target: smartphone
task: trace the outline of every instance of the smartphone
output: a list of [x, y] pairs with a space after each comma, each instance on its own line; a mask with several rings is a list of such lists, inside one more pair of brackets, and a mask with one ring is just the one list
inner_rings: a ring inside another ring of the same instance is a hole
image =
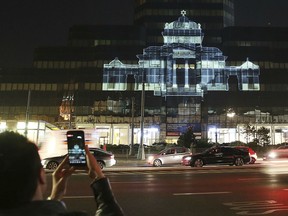
[[66, 134], [67, 138], [68, 150], [69, 164], [72, 166], [86, 166], [87, 164], [86, 160], [85, 143], [84, 131], [80, 130], [71, 130], [66, 132], [68, 133]]

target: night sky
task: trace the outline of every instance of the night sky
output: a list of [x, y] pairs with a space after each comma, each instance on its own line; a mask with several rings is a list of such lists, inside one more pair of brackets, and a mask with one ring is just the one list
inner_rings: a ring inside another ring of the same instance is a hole
[[[4, 0], [1, 2], [0, 15], [0, 67], [29, 67], [32, 65], [33, 53], [34, 48], [42, 46], [65, 46], [67, 41], [69, 27], [78, 24], [92, 25], [95, 24], [132, 24], [133, 20], [133, 4], [134, 0], [42, 0]], [[288, 15], [287, 11], [288, 7], [288, 0], [236, 0], [235, 5], [236, 25], [251, 26], [283, 26], [288, 27]], [[194, 17], [189, 17], [192, 21]]]

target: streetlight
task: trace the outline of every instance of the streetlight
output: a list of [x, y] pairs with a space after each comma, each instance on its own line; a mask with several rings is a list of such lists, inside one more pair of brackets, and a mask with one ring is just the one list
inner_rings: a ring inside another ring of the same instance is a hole
[[134, 126], [135, 128], [134, 121], [134, 113], [135, 115], [134, 111], [135, 107], [134, 108], [135, 104], [135, 98], [133, 95], [132, 100], [132, 108], [131, 106], [132, 112], [132, 116], [131, 131], [131, 142], [130, 146], [129, 155], [134, 155]]
[[145, 98], [145, 84], [144, 69], [142, 69], [142, 84], [141, 101], [141, 112], [140, 127], [140, 131], [141, 135], [140, 136], [140, 144], [138, 150], [138, 154], [137, 159], [144, 160], [145, 160], [145, 154], [143, 142], [144, 134], [144, 116]]
[[28, 130], [29, 116], [30, 105], [31, 95], [31, 91], [29, 88], [27, 101], [26, 112], [26, 118], [25, 116], [26, 121], [25, 125], [25, 129], [24, 133], [27, 138], [28, 134]]
[[215, 133], [215, 143], [218, 144], [218, 135], [217, 132], [218, 134], [217, 126], [216, 124]]

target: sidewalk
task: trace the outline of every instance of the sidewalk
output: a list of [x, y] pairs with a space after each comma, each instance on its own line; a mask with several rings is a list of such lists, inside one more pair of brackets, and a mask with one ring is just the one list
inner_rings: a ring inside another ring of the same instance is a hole
[[126, 156], [119, 157], [119, 156], [115, 158], [116, 160], [116, 164], [112, 167], [146, 167], [150, 165], [148, 163], [147, 165], [146, 159], [148, 158], [146, 158], [143, 160], [137, 159], [137, 157], [135, 156], [124, 157]]

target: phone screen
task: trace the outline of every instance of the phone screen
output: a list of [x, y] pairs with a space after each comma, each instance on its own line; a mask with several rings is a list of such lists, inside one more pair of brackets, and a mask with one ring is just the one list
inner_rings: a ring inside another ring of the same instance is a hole
[[67, 136], [68, 150], [69, 160], [69, 164], [73, 166], [85, 166], [86, 164], [85, 142], [84, 131], [79, 130], [77, 130], [72, 131], [67, 131]]

